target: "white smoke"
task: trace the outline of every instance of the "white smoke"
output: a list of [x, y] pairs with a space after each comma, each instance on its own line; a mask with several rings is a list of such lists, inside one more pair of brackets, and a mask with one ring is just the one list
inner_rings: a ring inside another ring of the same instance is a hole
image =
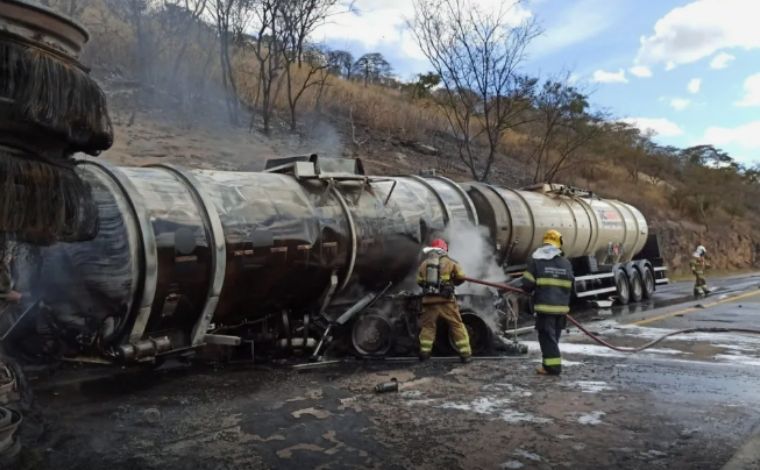
[[[504, 271], [497, 262], [496, 254], [492, 245], [489, 241], [487, 228], [482, 226], [477, 227], [469, 224], [451, 224], [444, 233], [444, 237], [449, 243], [449, 253], [452, 258], [460, 263], [467, 277], [494, 282], [505, 282], [508, 278]], [[473, 294], [482, 295], [486, 294], [489, 288], [478, 284], [468, 282], [456, 289], [459, 294]]]

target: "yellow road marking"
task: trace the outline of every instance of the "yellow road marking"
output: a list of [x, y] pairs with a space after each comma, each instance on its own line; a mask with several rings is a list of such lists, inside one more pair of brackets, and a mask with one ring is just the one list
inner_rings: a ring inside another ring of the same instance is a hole
[[683, 315], [707, 309], [717, 305], [755, 296], [760, 295], [760, 290], [757, 290], [727, 298], [707, 304], [703, 304], [703, 308], [691, 307], [677, 311], [657, 316], [634, 322], [631, 323], [634, 325], [643, 325], [674, 317], [679, 315]]

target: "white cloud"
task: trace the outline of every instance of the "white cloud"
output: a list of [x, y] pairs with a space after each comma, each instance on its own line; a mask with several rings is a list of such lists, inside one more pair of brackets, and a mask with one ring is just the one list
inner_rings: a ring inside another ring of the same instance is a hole
[[748, 107], [753, 107], [760, 106], [760, 73], [757, 73], [748, 77], [744, 82], [744, 87], [745, 95], [741, 100], [735, 103], [737, 106]]
[[407, 18], [412, 18], [414, 11], [412, 3], [404, 0], [359, 0], [354, 5], [356, 12], [338, 14], [332, 17], [329, 22], [319, 27], [315, 32], [314, 36], [318, 41], [331, 40], [345, 40], [356, 41], [369, 50], [384, 44], [391, 44], [396, 45], [412, 58], [423, 59], [424, 55], [415, 43], [406, 44], [414, 39], [405, 35], [406, 23]]
[[641, 37], [636, 63], [646, 64], [669, 63], [674, 67], [681, 64], [691, 63], [712, 55], [722, 49], [741, 47], [747, 49], [760, 48], [760, 35], [757, 28], [757, 19], [760, 14], [760, 2], [744, 0], [696, 0], [682, 7], [674, 8], [655, 23], [653, 35]]
[[[531, 57], [539, 57], [553, 53], [590, 39], [607, 30], [615, 21], [619, 15], [621, 10], [608, 0], [576, 0], [572, 2], [562, 2], [557, 5], [564, 5], [561, 10], [555, 11], [556, 15], [552, 15], [556, 20], [545, 26], [545, 32], [533, 41], [528, 50]], [[535, 5], [536, 1], [530, 2]]]
[[725, 52], [722, 52], [713, 57], [713, 58], [710, 62], [710, 68], [715, 69], [722, 69], [728, 67], [729, 63], [735, 59], [735, 56], [732, 55]]
[[747, 150], [760, 150], [760, 120], [750, 122], [740, 126], [732, 128], [720, 127], [710, 127], [705, 131], [704, 140], [714, 145], [719, 146], [735, 145]]
[[625, 75], [625, 71], [621, 69], [616, 72], [610, 72], [602, 70], [596, 70], [593, 74], [592, 81], [599, 83], [627, 83], [628, 81]]
[[640, 65], [629, 68], [629, 72], [633, 75], [637, 77], [644, 78], [652, 77], [652, 72], [650, 68], [646, 66]]
[[685, 109], [689, 106], [691, 102], [689, 99], [679, 98], [674, 98], [670, 100], [670, 106], [676, 110], [680, 111]]
[[677, 124], [665, 118], [656, 118], [637, 117], [621, 119], [621, 121], [626, 123], [639, 129], [643, 132], [651, 132], [658, 136], [667, 137], [674, 137], [682, 135], [685, 132]]
[[[404, 56], [418, 60], [426, 60], [414, 36], [407, 26], [407, 21], [414, 17], [414, 9], [413, 2], [406, 0], [356, 0], [353, 4], [353, 12], [333, 15], [330, 20], [316, 29], [314, 39], [318, 42], [330, 41], [337, 42], [342, 40], [358, 42], [367, 52], [384, 46], [394, 48]], [[488, 13], [503, 12], [507, 23], [517, 24], [533, 16], [530, 11], [515, 1], [491, 0], [472, 0], [473, 4]]]
[[693, 78], [688, 82], [687, 87], [688, 91], [693, 94], [695, 94], [699, 92], [701, 87], [701, 79], [699, 78]]

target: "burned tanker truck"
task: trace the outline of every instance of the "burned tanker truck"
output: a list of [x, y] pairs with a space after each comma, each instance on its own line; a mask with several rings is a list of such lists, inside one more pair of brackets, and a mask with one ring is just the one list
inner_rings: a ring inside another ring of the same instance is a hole
[[[563, 232], [565, 253], [572, 259], [576, 274], [575, 295], [579, 300], [613, 296], [622, 304], [651, 296], [657, 284], [667, 282], [658, 247], [641, 213], [632, 206], [555, 184], [514, 191], [481, 183], [457, 183], [440, 176], [367, 176], [360, 160], [305, 156], [270, 161], [263, 172], [231, 172], [184, 169], [176, 166], [118, 167], [90, 157], [71, 158], [74, 153], [95, 155], [111, 145], [112, 132], [103, 94], [76, 58], [88, 35], [79, 25], [39, 6], [18, 0], [5, 0], [0, 11], [0, 46], [6, 79], [0, 86], [0, 174], [5, 198], [0, 206], [0, 229], [4, 253], [12, 245], [15, 289], [24, 295], [19, 303], [5, 306], [0, 334], [3, 347], [17, 357], [46, 362], [62, 358], [113, 363], [154, 362], [168, 356], [192, 356], [200, 352], [244, 353], [255, 358], [355, 354], [366, 358], [416, 353], [420, 291], [414, 280], [424, 244], [443, 235], [469, 275], [499, 282], [519, 274], [547, 228]], [[474, 354], [489, 354], [503, 329], [512, 303], [496, 292], [468, 288], [458, 291]], [[446, 338], [436, 344], [446, 354]]]
[[[55, 334], [70, 354], [119, 361], [148, 361], [167, 354], [188, 353], [207, 345], [240, 347], [257, 355], [319, 355], [327, 352], [377, 356], [415, 353], [420, 295], [414, 279], [423, 246], [433, 238], [481, 227], [489, 251], [503, 270], [501, 280], [519, 272], [546, 229], [555, 228], [563, 233], [565, 250], [577, 269], [576, 294], [577, 298], [615, 294], [623, 302], [651, 297], [657, 283], [666, 281], [659, 256], [652, 256], [646, 221], [637, 209], [623, 203], [602, 199], [561, 186], [549, 185], [527, 190], [509, 190], [482, 183], [459, 184], [440, 176], [373, 177], [365, 175], [360, 160], [310, 156], [269, 161], [264, 172], [233, 172], [184, 169], [176, 166], [118, 167], [90, 158], [78, 160], [78, 174], [89, 186], [98, 211], [98, 233], [92, 240], [57, 243], [37, 250], [38, 277], [31, 283], [40, 296], [35, 316], [42, 321], [37, 337]], [[493, 292], [462, 294], [463, 312], [475, 353], [486, 354], [504, 323], [495, 312]]]

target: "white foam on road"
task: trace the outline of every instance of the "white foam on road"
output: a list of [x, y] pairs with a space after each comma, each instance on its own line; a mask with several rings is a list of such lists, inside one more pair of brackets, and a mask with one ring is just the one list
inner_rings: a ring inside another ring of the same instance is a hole
[[607, 383], [602, 381], [577, 381], [573, 382], [564, 383], [563, 385], [574, 388], [579, 388], [582, 393], [588, 393], [593, 394], [598, 393], [604, 391], [614, 390], [614, 388]]
[[510, 409], [503, 411], [500, 416], [502, 420], [508, 423], [514, 423], [529, 422], [537, 424], [543, 424], [550, 423], [552, 420], [548, 418], [541, 418], [529, 413], [526, 413]]
[[468, 403], [464, 402], [447, 402], [440, 405], [439, 408], [450, 409], [454, 409], [464, 411], [471, 411], [480, 414], [493, 414], [497, 411], [502, 409], [511, 403], [511, 400], [491, 397], [480, 397]]
[[[603, 346], [593, 344], [575, 343], [560, 343], [560, 349], [563, 354], [577, 354], [589, 356], [604, 357], [622, 357], [630, 354], [618, 352]], [[651, 348], [641, 353], [654, 356], [659, 355], [674, 355], [689, 354], [679, 350], [660, 348]], [[534, 347], [539, 350], [541, 349], [537, 341], [527, 341], [523, 343]], [[563, 365], [566, 363], [563, 359]]]
[[739, 355], [731, 354], [718, 354], [714, 356], [715, 359], [720, 361], [734, 364], [754, 366], [760, 366], [760, 357]]
[[542, 460], [542, 458], [538, 455], [525, 450], [520, 448], [517, 448], [513, 453], [513, 455], [537, 462]]
[[422, 396], [422, 392], [419, 390], [404, 390], [399, 393], [399, 395], [403, 398], [408, 399], [419, 398]]
[[602, 423], [601, 418], [607, 413], [600, 411], [593, 411], [582, 415], [578, 417], [577, 422], [583, 425], [597, 425]]
[[[742, 345], [760, 347], [760, 335], [756, 335], [739, 333], [719, 333], [698, 332], [688, 334], [678, 335], [668, 338], [665, 341], [677, 340], [682, 341], [707, 342], [717, 346], [724, 344], [735, 346]], [[619, 324], [611, 328], [613, 335], [616, 330], [626, 336], [630, 336], [649, 339], [654, 339], [677, 330], [663, 328], [645, 327], [629, 324]]]
[[510, 399], [498, 398], [490, 396], [480, 397], [468, 402], [444, 402], [435, 406], [439, 408], [468, 412], [489, 416], [495, 419], [500, 419], [506, 422], [511, 423], [529, 422], [539, 424], [550, 423], [551, 419], [539, 417], [532, 414], [519, 411], [510, 408], [509, 405], [513, 402]]
[[485, 392], [489, 392], [506, 393], [513, 397], [524, 398], [531, 397], [533, 393], [522, 387], [509, 383], [495, 383], [491, 384], [486, 384], [480, 389]]

